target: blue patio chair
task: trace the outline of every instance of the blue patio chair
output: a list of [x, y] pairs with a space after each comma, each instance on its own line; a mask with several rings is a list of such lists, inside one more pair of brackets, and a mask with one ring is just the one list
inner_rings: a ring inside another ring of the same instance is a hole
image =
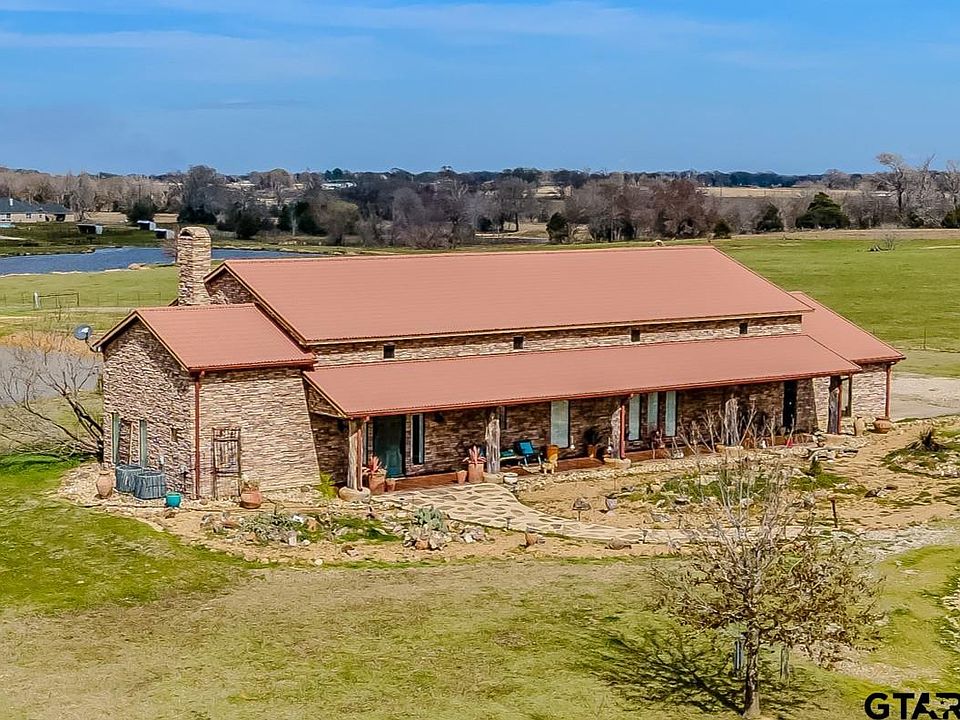
[[542, 460], [539, 452], [530, 440], [522, 440], [517, 442], [517, 447], [518, 453], [522, 456], [524, 466], [528, 466], [530, 460], [538, 463]]

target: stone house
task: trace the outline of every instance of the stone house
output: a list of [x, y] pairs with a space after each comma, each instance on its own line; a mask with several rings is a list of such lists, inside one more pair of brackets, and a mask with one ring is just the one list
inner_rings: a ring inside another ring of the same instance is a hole
[[484, 447], [491, 471], [521, 441], [558, 448], [561, 458], [582, 457], [590, 444], [622, 458], [711, 439], [720, 443], [767, 436], [774, 440], [819, 429], [838, 432], [843, 416], [888, 417], [891, 369], [904, 355], [802, 293], [787, 293], [711, 246], [339, 257], [227, 261], [211, 272], [209, 233], [189, 227], [178, 236], [179, 294], [176, 306], [136, 310], [97, 342], [103, 354], [107, 461], [162, 467], [168, 483], [199, 495], [235, 494], [241, 472], [269, 489], [316, 482], [321, 472], [353, 488], [363, 484], [362, 466], [375, 454], [398, 481], [460, 469], [469, 446]]

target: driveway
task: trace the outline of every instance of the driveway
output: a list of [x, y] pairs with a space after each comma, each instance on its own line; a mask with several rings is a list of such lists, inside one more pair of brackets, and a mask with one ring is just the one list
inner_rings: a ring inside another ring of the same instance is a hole
[[910, 418], [929, 418], [944, 415], [960, 415], [960, 378], [946, 378], [894, 372], [891, 390], [891, 413], [894, 420]]

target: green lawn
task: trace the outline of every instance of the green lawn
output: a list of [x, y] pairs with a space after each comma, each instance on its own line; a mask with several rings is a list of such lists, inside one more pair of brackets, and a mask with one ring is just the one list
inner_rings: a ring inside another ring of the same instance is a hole
[[801, 238], [784, 240], [771, 238], [723, 241], [717, 244], [740, 261], [787, 289], [804, 291], [906, 352], [908, 358], [899, 368], [942, 375], [960, 375], [960, 305], [955, 298], [956, 279], [960, 274], [960, 241], [901, 240], [894, 251], [868, 252], [875, 240], [833, 239], [807, 239]]
[[[0, 702], [5, 718], [209, 718], [302, 718], [309, 707], [319, 715], [351, 719], [610, 718], [735, 718], [723, 705], [732, 694], [727, 648], [677, 633], [656, 613], [648, 563], [676, 561], [566, 562], [524, 559], [395, 568], [253, 568], [213, 553], [186, 546], [135, 521], [77, 508], [49, 495], [67, 464], [35, 456], [0, 461]], [[954, 686], [958, 653], [939, 639], [945, 613], [937, 598], [952, 591], [960, 561], [960, 547], [916, 550], [881, 565], [888, 577], [882, 602], [891, 618], [882, 647], [861, 661], [864, 675], [885, 686]], [[766, 716], [818, 720], [860, 716], [863, 696], [876, 686], [859, 679], [800, 665], [787, 687], [774, 680], [766, 689]]]
[[22, 224], [14, 228], [0, 228], [0, 255], [73, 252], [92, 249], [99, 246], [134, 245], [153, 245], [157, 242], [153, 233], [141, 231], [133, 227], [121, 226], [105, 226], [101, 235], [82, 235], [78, 232], [76, 223], [52, 223]]

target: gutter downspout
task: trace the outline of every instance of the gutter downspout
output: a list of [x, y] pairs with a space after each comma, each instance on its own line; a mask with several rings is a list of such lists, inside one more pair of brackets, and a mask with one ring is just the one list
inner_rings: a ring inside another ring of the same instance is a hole
[[195, 422], [194, 445], [194, 460], [195, 468], [194, 472], [195, 496], [198, 500], [200, 497], [201, 475], [201, 442], [200, 411], [201, 405], [200, 401], [201, 385], [201, 380], [205, 373], [202, 371], [194, 375], [194, 418]]

